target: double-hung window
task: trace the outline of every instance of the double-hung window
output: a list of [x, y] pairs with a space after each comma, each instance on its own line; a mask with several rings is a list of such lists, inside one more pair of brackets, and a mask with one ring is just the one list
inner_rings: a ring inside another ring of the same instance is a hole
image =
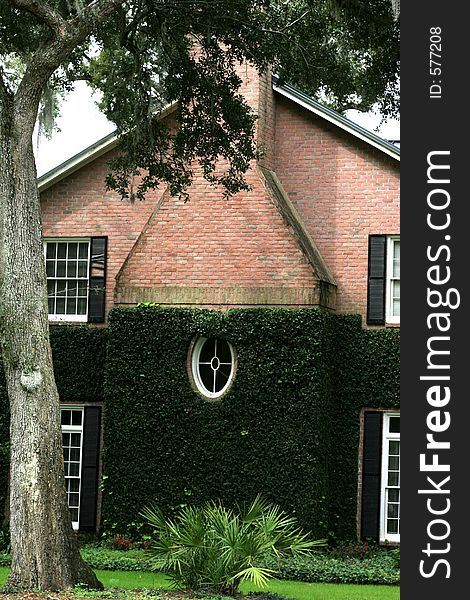
[[48, 296], [48, 312], [50, 321], [80, 322], [103, 322], [105, 317], [105, 294], [107, 237], [92, 237], [90, 238], [68, 238], [46, 239], [44, 243], [44, 254], [46, 269]]
[[99, 468], [99, 461], [101, 426], [101, 409], [97, 406], [81, 406], [61, 405], [62, 442], [64, 463], [65, 484], [68, 506], [70, 511], [73, 529], [78, 530], [96, 530]]
[[64, 407], [61, 409], [62, 431], [62, 442], [64, 458], [64, 463], [66, 490], [68, 504], [71, 515], [73, 528], [77, 530], [79, 526], [81, 483], [82, 461], [83, 427], [84, 413], [83, 408], [69, 408]]
[[400, 323], [400, 238], [397, 236], [388, 236], [387, 241], [387, 256], [386, 279], [386, 323]]
[[391, 414], [385, 413], [383, 417], [382, 450], [381, 497], [380, 534], [380, 541], [396, 542], [400, 541], [400, 416], [397, 414]]
[[48, 311], [50, 320], [87, 321], [89, 278], [90, 252], [90, 240], [83, 239], [77, 240], [53, 240], [45, 242], [45, 253], [48, 296]]
[[363, 431], [361, 498], [361, 529], [360, 534], [362, 538], [372, 537], [382, 542], [396, 543], [400, 541], [400, 416], [398, 412], [366, 411], [364, 412]]
[[370, 325], [400, 324], [400, 237], [396, 235], [369, 235], [368, 269], [367, 322]]

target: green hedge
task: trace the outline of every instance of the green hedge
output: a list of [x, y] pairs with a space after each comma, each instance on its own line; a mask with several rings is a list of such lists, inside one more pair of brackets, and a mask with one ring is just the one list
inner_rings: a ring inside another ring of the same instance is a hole
[[[105, 390], [105, 492], [103, 499], [103, 528], [108, 532], [135, 534], [128, 523], [139, 523], [138, 512], [151, 501], [170, 514], [181, 504], [200, 503], [215, 497], [228, 505], [251, 500], [258, 492], [282, 506], [316, 537], [333, 536], [343, 539], [355, 537], [359, 413], [362, 406], [389, 408], [398, 405], [398, 330], [362, 331], [359, 317], [337, 317], [316, 309], [236, 309], [223, 312], [195, 309], [144, 307], [133, 309], [114, 309], [110, 314], [108, 355]], [[237, 349], [238, 365], [235, 382], [221, 401], [206, 401], [191, 386], [187, 373], [188, 347], [197, 335], [225, 337]]]

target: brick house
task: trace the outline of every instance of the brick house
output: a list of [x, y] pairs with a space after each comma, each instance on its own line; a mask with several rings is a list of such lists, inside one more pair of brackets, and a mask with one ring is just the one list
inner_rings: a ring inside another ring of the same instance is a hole
[[[143, 301], [168, 306], [216, 309], [255, 307], [321, 308], [332, 313], [361, 315], [364, 328], [399, 327], [399, 149], [288, 85], [280, 85], [275, 78], [259, 77], [254, 69], [243, 66], [243, 92], [259, 117], [256, 136], [264, 155], [246, 176], [253, 190], [226, 199], [197, 172], [186, 203], [170, 196], [164, 186], [146, 195], [144, 200], [132, 203], [105, 189], [104, 181], [109, 159], [117, 150], [117, 140], [112, 134], [39, 178], [51, 323], [105, 323], [112, 306], [133, 306]], [[357, 512], [359, 534], [393, 542], [399, 542], [399, 412], [364, 406], [358, 417], [361, 438], [357, 454], [359, 469]], [[68, 497], [75, 528], [95, 529], [100, 512], [97, 505], [101, 427], [101, 405], [78, 402], [63, 404], [63, 427]], [[212, 399], [225, 395], [234, 371], [234, 351], [226, 341], [200, 337], [192, 349], [193, 384], [203, 396]], [[163, 118], [172, 120], [174, 107], [169, 107]]]

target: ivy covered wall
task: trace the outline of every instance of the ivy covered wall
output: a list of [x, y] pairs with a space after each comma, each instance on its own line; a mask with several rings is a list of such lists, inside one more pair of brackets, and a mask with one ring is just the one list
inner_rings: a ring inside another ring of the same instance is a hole
[[[183, 503], [199, 503], [215, 497], [228, 504], [251, 499], [260, 492], [296, 515], [300, 522], [317, 536], [354, 537], [357, 500], [357, 471], [360, 407], [398, 407], [398, 330], [363, 331], [359, 317], [335, 316], [313, 309], [240, 309], [225, 311], [156, 308], [115, 309], [110, 316], [110, 335], [105, 390], [105, 493], [103, 499], [103, 528], [122, 531], [130, 521], [139, 521], [138, 512], [146, 503], [155, 502], [170, 512]], [[233, 385], [220, 401], [207, 401], [192, 387], [188, 375], [188, 349], [198, 335], [226, 338], [237, 351], [237, 370]]]
[[[54, 365], [61, 401], [85, 402], [104, 401], [104, 460], [102, 528], [108, 531], [133, 533], [131, 523], [138, 523], [141, 508], [152, 501], [171, 512], [180, 505], [218, 498], [228, 504], [252, 499], [259, 491], [297, 516], [301, 524], [318, 536], [333, 535], [341, 539], [354, 538], [356, 530], [359, 417], [361, 408], [396, 408], [399, 402], [399, 329], [362, 330], [359, 316], [335, 316], [315, 309], [235, 309], [224, 312], [195, 309], [144, 307], [111, 311], [108, 328], [58, 327], [52, 330]], [[230, 341], [238, 354], [235, 382], [221, 400], [207, 401], [192, 387], [188, 373], [188, 350], [198, 335], [220, 337]], [[0, 446], [7, 436], [6, 398], [0, 382]], [[5, 484], [4, 460], [0, 467], [0, 497]]]

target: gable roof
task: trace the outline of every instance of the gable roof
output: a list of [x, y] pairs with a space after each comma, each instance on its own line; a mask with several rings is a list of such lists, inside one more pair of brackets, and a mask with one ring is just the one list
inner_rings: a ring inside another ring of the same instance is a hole
[[293, 86], [289, 84], [278, 85], [278, 78], [273, 75], [273, 90], [311, 112], [335, 125], [395, 159], [400, 161], [400, 149], [394, 144], [385, 140], [379, 136], [357, 124], [335, 111], [326, 107]]
[[[272, 76], [273, 91], [285, 97], [320, 117], [337, 126], [395, 159], [400, 161], [400, 149], [395, 145], [387, 141], [370, 131], [362, 127], [333, 110], [326, 107], [293, 86], [289, 84], [278, 85], [278, 77]], [[38, 179], [38, 186], [40, 193], [59, 181], [106, 153], [118, 146], [119, 140], [116, 133], [112, 132], [42, 175]], [[174, 111], [178, 107], [176, 102], [167, 107], [160, 113], [160, 117], [165, 117]]]
[[[38, 186], [40, 193], [59, 181], [106, 153], [110, 151], [119, 145], [119, 138], [115, 131], [113, 131], [78, 153], [74, 155], [42, 175], [38, 179]], [[174, 102], [163, 109], [159, 114], [159, 118], [164, 118], [176, 110], [178, 103]]]

